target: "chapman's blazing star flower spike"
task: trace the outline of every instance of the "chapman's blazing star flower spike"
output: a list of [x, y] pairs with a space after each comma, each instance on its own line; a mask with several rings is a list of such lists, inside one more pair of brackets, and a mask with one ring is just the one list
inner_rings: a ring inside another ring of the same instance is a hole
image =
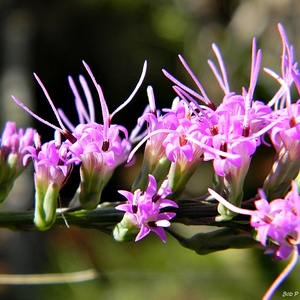
[[[32, 225], [32, 218], [38, 230], [46, 230], [68, 217], [68, 223], [87, 228], [96, 228], [113, 236], [116, 241], [139, 241], [153, 231], [165, 243], [167, 230], [183, 246], [201, 255], [232, 248], [240, 249], [253, 247], [265, 250], [266, 254], [273, 254], [276, 260], [284, 260], [291, 256], [291, 260], [266, 293], [263, 299], [270, 299], [278, 287], [296, 265], [300, 249], [300, 196], [296, 182], [300, 183], [300, 101], [293, 100], [291, 89], [295, 87], [300, 95], [300, 74], [293, 47], [289, 42], [283, 26], [279, 23], [278, 27], [282, 43], [281, 68], [280, 75], [267, 67], [263, 70], [280, 84], [272, 99], [267, 104], [257, 99], [254, 94], [261, 66], [262, 52], [256, 49], [256, 40], [253, 38], [249, 84], [238, 93], [231, 90], [221, 52], [214, 43], [212, 47], [217, 63], [207, 61], [224, 95], [218, 105], [212, 102], [203, 87], [182, 56], [178, 58], [198, 88], [194, 91], [163, 70], [164, 74], [174, 85], [176, 96], [170, 108], [157, 109], [153, 88], [148, 85], [147, 94], [149, 102], [130, 135], [124, 126], [113, 123], [114, 115], [130, 102], [140, 87], [145, 76], [147, 66], [146, 61], [140, 78], [130, 97], [110, 113], [102, 90], [89, 66], [83, 62], [85, 68], [98, 93], [102, 116], [102, 123], [97, 123], [93, 99], [87, 82], [82, 75], [79, 76], [80, 88], [87, 99], [83, 101], [73, 78], [67, 78], [74, 97], [79, 122], [74, 124], [61, 109], [56, 109], [46, 89], [39, 78], [34, 74], [56, 116], [59, 127], [42, 119], [13, 96], [14, 101], [34, 117], [56, 131], [55, 140], [41, 144], [40, 137], [31, 127], [24, 132], [11, 122], [7, 123], [1, 140], [0, 157], [0, 203], [6, 198], [16, 178], [32, 159], [34, 167], [35, 193], [35, 209], [27, 223], [4, 225], [22, 229]], [[141, 169], [132, 186], [131, 191], [122, 190], [117, 191], [126, 198], [123, 203], [109, 202], [101, 203], [101, 194], [117, 167], [134, 160], [135, 153], [145, 143], [144, 155]], [[244, 199], [244, 181], [256, 150], [263, 143], [274, 148], [276, 152], [272, 168], [257, 194], [251, 200]], [[193, 199], [182, 196], [186, 185], [198, 167], [209, 161], [213, 164], [214, 175], [210, 192]], [[74, 164], [80, 165], [80, 185], [68, 208], [61, 210], [65, 217], [57, 209], [60, 190], [66, 183]], [[193, 225], [221, 226], [225, 228], [195, 234], [191, 237], [185, 237], [170, 229], [171, 222]], [[269, 135], [269, 145], [264, 135]], [[61, 136], [67, 138], [62, 143]]]
[[160, 212], [161, 209], [167, 207], [173, 207], [178, 208], [178, 205], [173, 201], [165, 198], [172, 192], [169, 186], [169, 181], [165, 180], [157, 191], [157, 183], [153, 175], [149, 175], [149, 183], [145, 192], [138, 189], [133, 193], [123, 190], [118, 192], [128, 199], [128, 203], [119, 205], [114, 208], [125, 212], [124, 216], [121, 222], [114, 228], [113, 233], [115, 240], [120, 241], [129, 241], [134, 239], [138, 241], [146, 236], [152, 231], [160, 237], [165, 244], [166, 240], [166, 235], [163, 228], [171, 226], [169, 220], [175, 217], [176, 213], [170, 212]]
[[49, 229], [55, 221], [56, 217], [56, 210], [59, 197], [59, 192], [66, 182], [72, 169], [72, 164], [69, 160], [68, 154], [65, 147], [61, 143], [60, 138], [60, 134], [56, 132], [56, 140], [51, 141], [42, 145], [41, 142], [40, 137], [36, 132], [35, 137], [35, 146], [28, 146], [25, 150], [29, 153], [24, 156], [24, 164], [26, 164], [29, 159], [33, 159], [35, 174], [34, 172], [35, 190], [35, 206], [34, 223], [39, 230], [43, 231]]
[[267, 242], [272, 243], [278, 246], [278, 248], [275, 255], [277, 259], [285, 259], [292, 253], [292, 258], [290, 262], [277, 279], [273, 283], [266, 293], [263, 299], [270, 299], [270, 298], [282, 282], [288, 275], [296, 264], [297, 262], [300, 249], [300, 197], [296, 183], [293, 180], [291, 191], [287, 193], [284, 199], [275, 199], [269, 203], [263, 191], [261, 189], [259, 193], [261, 198], [254, 202], [257, 210], [253, 211], [240, 208], [233, 205], [227, 201], [213, 190], [209, 189], [209, 193], [217, 200], [230, 210], [238, 214], [247, 215], [251, 216], [250, 225], [257, 230], [257, 237], [263, 246], [267, 248]]
[[14, 182], [20, 174], [21, 174], [28, 164], [27, 161], [23, 166], [23, 158], [25, 154], [24, 149], [28, 146], [32, 146], [34, 138], [35, 130], [31, 128], [28, 128], [24, 131], [21, 127], [19, 130], [14, 122], [7, 122], [3, 131], [2, 136], [0, 140], [1, 144], [0, 149], [0, 204], [6, 199], [14, 184]]

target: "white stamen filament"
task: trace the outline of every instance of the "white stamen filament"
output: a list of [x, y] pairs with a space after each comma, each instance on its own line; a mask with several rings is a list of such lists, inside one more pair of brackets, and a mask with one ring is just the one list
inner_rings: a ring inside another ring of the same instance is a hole
[[34, 137], [34, 144], [36, 149], [40, 149], [41, 147], [41, 138], [39, 134], [37, 133], [39, 132], [35, 132]]
[[110, 124], [110, 117], [108, 109], [103, 93], [101, 86], [98, 84], [91, 70], [85, 61], [83, 61], [84, 67], [85, 67], [93, 82], [96, 88], [98, 93], [102, 111], [103, 123], [103, 136], [104, 140], [108, 140], [108, 131]]
[[248, 215], [252, 216], [257, 214], [255, 213], [257, 212], [249, 210], [237, 207], [230, 203], [217, 193], [213, 190], [209, 188], [208, 187], [208, 192], [219, 202], [224, 206], [230, 210], [231, 211], [238, 214]]
[[296, 243], [295, 245], [293, 245], [292, 257], [290, 261], [284, 269], [272, 284], [269, 288], [265, 294], [262, 299], [265, 300], [270, 300], [276, 290], [279, 286], [286, 278], [290, 273], [297, 263], [298, 259], [298, 247]]
[[[23, 103], [17, 99], [17, 98], [12, 95], [11, 96], [12, 98], [17, 105], [18, 105], [28, 113], [38, 120], [39, 121], [52, 128], [61, 132], [63, 131], [62, 129], [47, 121], [43, 119], [36, 114], [31, 110]], [[63, 128], [65, 128], [64, 126]]]
[[82, 101], [81, 97], [79, 93], [72, 77], [70, 76], [68, 76], [68, 78], [69, 84], [73, 93], [75, 97], [75, 105], [77, 112], [80, 124], [84, 124], [85, 123], [84, 120], [85, 118], [88, 122], [89, 120], [89, 118], [85, 108]]
[[207, 100], [202, 96], [191, 89], [184, 85], [165, 70], [163, 69], [162, 71], [165, 76], [175, 84], [182, 88], [184, 90], [191, 94], [191, 95], [195, 97], [201, 101], [205, 103], [211, 103], [209, 99]]
[[61, 135], [60, 131], [55, 130], [54, 135], [55, 145], [57, 148], [61, 146], [62, 141], [61, 139]]
[[222, 76], [222, 79], [216, 67], [212, 61], [208, 59], [208, 63], [212, 70], [220, 86], [226, 95], [230, 93], [230, 89], [225, 66], [221, 53], [219, 49], [216, 44], [212, 43], [212, 48], [215, 54], [219, 64]]
[[[289, 87], [285, 81], [277, 74], [273, 71], [267, 68], [263, 68], [265, 69], [263, 70], [275, 79], [281, 84], [282, 88], [286, 95], [285, 103], [284, 103], [284, 102], [280, 104], [280, 109], [284, 107], [284, 104], [285, 104], [285, 106], [289, 106], [291, 104], [290, 91]], [[276, 102], [276, 107], [278, 110], [277, 103], [278, 97], [279, 90], [273, 98], [272, 98], [268, 104], [268, 106], [271, 106], [275, 104]]]
[[147, 88], [147, 92], [148, 100], [149, 100], [150, 110], [151, 112], [156, 114], [156, 107], [154, 94], [152, 86], [148, 86]]
[[91, 123], [95, 122], [95, 112], [93, 99], [89, 88], [85, 79], [84, 76], [80, 75], [79, 78], [79, 80], [81, 84], [88, 104], [89, 115], [90, 117], [90, 123]]
[[67, 131], [67, 130], [64, 125], [55, 106], [54, 106], [53, 102], [50, 97], [45, 87], [39, 78], [35, 73], [33, 73], [36, 79], [43, 91], [49, 103], [50, 104], [53, 111], [60, 126], [63, 131]]
[[184, 59], [181, 55], [178, 55], [179, 58], [184, 67], [193, 80], [196, 85], [202, 94], [203, 96], [204, 102], [207, 104], [211, 103], [211, 102], [206, 93], [204, 89], [195, 75], [189, 67], [185, 60]]
[[133, 98], [137, 92], [141, 85], [145, 77], [147, 69], [147, 61], [145, 61], [143, 65], [142, 73], [138, 82], [132, 93], [130, 95], [127, 100], [122, 103], [110, 116], [111, 119], [115, 114], [126, 106]]

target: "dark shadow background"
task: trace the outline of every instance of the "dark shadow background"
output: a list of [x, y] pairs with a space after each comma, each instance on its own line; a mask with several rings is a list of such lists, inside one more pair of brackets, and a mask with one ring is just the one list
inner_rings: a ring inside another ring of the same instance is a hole
[[[98, 82], [102, 86], [108, 106], [111, 112], [128, 97], [138, 80], [144, 60], [148, 60], [148, 71], [143, 86], [129, 105], [115, 116], [114, 122], [124, 125], [131, 131], [147, 103], [146, 86], [153, 85], [158, 108], [169, 107], [175, 95], [172, 90], [171, 83], [162, 75], [161, 68], [166, 69], [182, 81], [194, 87], [178, 61], [177, 54], [183, 54], [213, 101], [218, 104], [222, 99], [222, 93], [206, 62], [208, 58], [214, 58], [210, 43], [216, 42], [221, 49], [227, 68], [232, 90], [240, 94], [242, 85], [247, 87], [249, 82], [249, 67], [252, 36], [257, 37], [259, 47], [263, 48], [263, 65], [279, 71], [279, 58], [281, 51], [281, 42], [275, 25], [279, 22], [283, 23], [288, 33], [290, 41], [299, 54], [300, 9], [297, 0], [275, 1], [259, 0], [105, 0], [38, 0], [26, 1], [0, 0], [0, 128], [8, 120], [15, 120], [20, 127], [33, 126], [37, 128], [45, 141], [53, 138], [53, 130], [37, 122], [13, 103], [9, 95], [14, 95], [48, 121], [57, 123], [44, 95], [31, 73], [36, 72], [43, 82], [57, 107], [61, 107], [75, 124], [77, 120], [72, 95], [66, 77], [71, 74], [78, 84], [78, 75], [83, 74], [87, 79], [95, 99], [98, 123], [102, 121], [96, 92], [81, 62], [85, 60], [91, 68]], [[99, 232], [74, 229], [54, 228], [45, 233], [14, 233], [3, 229], [0, 233], [0, 273], [24, 273], [71, 272], [95, 266], [100, 270], [101, 275], [98, 281], [69, 285], [0, 287], [0, 299], [218, 299], [258, 299], [283, 267], [284, 263], [273, 263], [260, 252], [232, 250], [201, 257], [181, 247], [170, 236], [165, 246], [154, 235], [138, 243], [119, 244]], [[2, 210], [28, 209], [33, 206], [32, 170], [28, 169], [21, 177]], [[254, 160], [246, 184], [246, 190], [250, 198], [263, 181], [271, 165], [272, 149], [260, 149]], [[131, 168], [118, 170], [104, 192], [102, 201], [115, 201], [118, 197], [117, 190], [129, 188], [139, 170], [139, 155], [137, 165]], [[201, 195], [210, 185], [211, 167], [202, 166], [187, 188], [187, 194], [194, 196]], [[262, 73], [256, 91], [256, 99], [269, 100], [278, 88], [274, 81]], [[277, 292], [279, 300], [283, 291], [300, 289], [295, 276], [299, 267]], [[66, 201], [71, 198], [78, 185], [78, 176], [74, 175], [69, 184], [62, 192], [62, 198]], [[187, 235], [198, 232], [198, 228], [180, 228]]]

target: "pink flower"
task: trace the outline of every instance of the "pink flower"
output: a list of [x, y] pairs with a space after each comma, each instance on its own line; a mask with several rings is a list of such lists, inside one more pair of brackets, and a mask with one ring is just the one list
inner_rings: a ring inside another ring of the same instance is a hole
[[29, 153], [24, 156], [24, 164], [31, 158], [33, 160], [35, 172], [34, 176], [35, 184], [35, 206], [34, 223], [39, 230], [47, 230], [54, 224], [56, 217], [56, 209], [59, 196], [59, 192], [66, 182], [69, 175], [72, 169], [72, 164], [67, 162], [69, 158], [65, 147], [61, 147], [59, 136], [56, 140], [54, 140], [41, 145], [40, 137], [37, 133], [35, 136], [35, 147], [31, 146], [26, 147], [25, 150]]
[[[176, 128], [177, 136], [170, 134], [168, 138], [164, 141], [169, 159], [173, 161], [175, 157], [184, 158], [190, 162], [202, 156], [204, 161], [212, 160], [218, 184], [223, 187], [222, 193], [229, 195], [228, 201], [240, 206], [243, 195], [243, 185], [245, 177], [248, 171], [252, 156], [261, 142], [261, 136], [266, 132], [265, 127], [271, 123], [268, 119], [271, 109], [260, 101], [253, 101], [253, 96], [261, 64], [261, 50], [256, 51], [256, 42], [253, 38], [250, 80], [248, 90], [243, 88], [240, 96], [230, 91], [225, 65], [218, 47], [213, 44], [213, 48], [220, 68], [220, 73], [212, 61], [208, 62], [219, 84], [225, 95], [219, 106], [214, 105], [209, 99], [199, 81], [180, 55], [179, 59], [199, 89], [200, 95], [181, 83], [164, 70], [163, 72], [175, 85], [174, 90], [185, 103], [189, 110], [184, 124], [179, 117], [180, 125]], [[233, 215], [220, 205], [219, 210], [224, 219], [230, 219]], [[190, 167], [188, 164], [180, 163], [182, 169]], [[175, 190], [171, 184], [173, 192]]]
[[279, 246], [276, 252], [276, 258], [281, 259], [285, 259], [292, 253], [292, 259], [290, 263], [278, 277], [271, 286], [267, 292], [264, 299], [269, 299], [276, 289], [287, 276], [295, 265], [297, 261], [300, 249], [300, 198], [296, 182], [293, 181], [291, 191], [287, 193], [284, 199], [275, 199], [269, 203], [263, 191], [259, 192], [261, 199], [254, 202], [257, 209], [253, 211], [240, 208], [233, 205], [227, 201], [213, 190], [209, 189], [209, 193], [224, 206], [231, 211], [238, 214], [249, 215], [251, 216], [250, 225], [257, 230], [257, 236], [262, 245], [267, 248], [267, 241]]
[[29, 146], [24, 149], [28, 152], [24, 157], [24, 163], [25, 165], [30, 157], [33, 160], [35, 172], [35, 176], [36, 180], [42, 181], [46, 184], [54, 183], [60, 190], [65, 183], [65, 182], [68, 177], [71, 170], [72, 166], [68, 161], [67, 153], [63, 147], [57, 143], [57, 141], [53, 140], [42, 145], [41, 146], [40, 137], [36, 134], [35, 139], [36, 147]]
[[[149, 183], [145, 192], [143, 192], [139, 189], [133, 193], [122, 190], [118, 192], [128, 199], [128, 203], [116, 206], [117, 210], [125, 211], [124, 219], [130, 220], [128, 226], [132, 226], [138, 231], [134, 241], [140, 240], [152, 231], [158, 235], [163, 240], [161, 241], [166, 242], [166, 236], [163, 227], [169, 227], [170, 223], [169, 220], [173, 218], [177, 213], [165, 212], [160, 212], [160, 209], [167, 207], [178, 207], [178, 205], [174, 202], [165, 198], [171, 193], [169, 186], [168, 180], [165, 180], [157, 192], [157, 184], [155, 178], [151, 175], [149, 175]], [[115, 238], [120, 238], [115, 235]]]
[[74, 127], [60, 110], [60, 114], [65, 122], [69, 125], [76, 142], [69, 142], [69, 151], [73, 158], [71, 161], [77, 163], [82, 163], [80, 172], [81, 178], [80, 186], [73, 200], [72, 205], [79, 204], [86, 209], [94, 209], [100, 202], [103, 189], [112, 175], [117, 166], [126, 162], [129, 153], [131, 149], [131, 143], [128, 138], [128, 134], [127, 129], [120, 125], [116, 125], [112, 124], [112, 117], [131, 100], [139, 87], [144, 77], [146, 68], [145, 63], [142, 75], [135, 89], [128, 99], [110, 115], [101, 87], [97, 82], [86, 62], [84, 65], [92, 80], [97, 90], [102, 110], [103, 124], [99, 124], [94, 121], [94, 108], [88, 87], [85, 81], [80, 77], [81, 83], [88, 101], [89, 111], [89, 115], [87, 112], [80, 97], [73, 80], [69, 80], [72, 89], [75, 96], [75, 102], [79, 116], [80, 124]]

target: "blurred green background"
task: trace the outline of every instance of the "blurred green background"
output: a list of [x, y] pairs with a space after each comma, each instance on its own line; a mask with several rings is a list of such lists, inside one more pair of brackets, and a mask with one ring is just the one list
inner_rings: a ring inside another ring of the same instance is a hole
[[[217, 42], [225, 60], [232, 90], [240, 94], [242, 86], [247, 87], [249, 82], [249, 67], [252, 37], [257, 37], [259, 47], [263, 49], [263, 65], [280, 72], [279, 58], [281, 51], [281, 43], [276, 26], [279, 21], [285, 26], [291, 43], [295, 45], [296, 53], [300, 52], [300, 25], [298, 0], [99, 0], [0, 0], [0, 128], [8, 120], [15, 120], [20, 127], [32, 126], [37, 127], [44, 141], [52, 139], [54, 131], [38, 123], [13, 103], [9, 95], [13, 94], [47, 120], [57, 123], [40, 88], [31, 74], [37, 72], [57, 106], [62, 107], [75, 124], [76, 119], [73, 96], [68, 86], [67, 76], [71, 74], [78, 83], [78, 75], [83, 74], [87, 77], [81, 61], [86, 60], [103, 89], [110, 112], [128, 97], [138, 80], [144, 60], [148, 60], [148, 72], [142, 87], [133, 101], [115, 117], [114, 122], [124, 124], [131, 130], [147, 103], [146, 86], [153, 85], [158, 108], [169, 107], [174, 96], [170, 82], [162, 75], [161, 68], [166, 69], [182, 81], [194, 87], [178, 61], [177, 54], [182, 54], [197, 75], [213, 102], [218, 103], [222, 98], [222, 93], [206, 62], [208, 58], [214, 58], [211, 48], [212, 42]], [[55, 227], [47, 232], [39, 233], [0, 231], [0, 273], [23, 274], [79, 271], [95, 267], [101, 272], [99, 278], [91, 282], [63, 285], [21, 286], [0, 286], [0, 299], [65, 299], [167, 299], [259, 299], [287, 262], [272, 262], [270, 257], [257, 250], [233, 250], [201, 256], [183, 248], [170, 235], [166, 244], [162, 243], [157, 236], [151, 235], [137, 243], [118, 244], [110, 237], [94, 230], [59, 227]], [[13, 191], [2, 207], [3, 210], [21, 210], [33, 208], [33, 197], [32, 170], [28, 169], [19, 179]], [[262, 183], [271, 165], [272, 151], [263, 147], [255, 157], [246, 184], [246, 191], [251, 197]], [[139, 170], [140, 154], [134, 167], [118, 170], [103, 195], [103, 201], [113, 201], [118, 199], [117, 189], [128, 189]], [[203, 164], [186, 189], [189, 196], [201, 196], [210, 185], [211, 167]], [[255, 98], [268, 101], [279, 87], [272, 79], [261, 72]], [[300, 270], [299, 265], [277, 292], [274, 299], [281, 299], [284, 291], [300, 292], [298, 275]], [[68, 187], [62, 191], [62, 197], [67, 202], [77, 188], [78, 177], [74, 175]], [[208, 228], [186, 228], [177, 226], [177, 230], [187, 236]], [[96, 118], [101, 123], [101, 113]], [[89, 82], [93, 94], [98, 97]], [[100, 113], [100, 108], [96, 100], [96, 107]]]

